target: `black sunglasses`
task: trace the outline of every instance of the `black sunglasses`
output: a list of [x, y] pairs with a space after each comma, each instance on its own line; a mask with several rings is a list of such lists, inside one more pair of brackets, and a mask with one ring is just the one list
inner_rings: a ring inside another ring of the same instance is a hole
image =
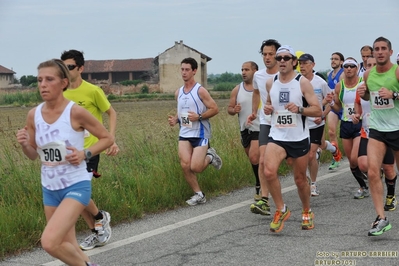
[[292, 59], [294, 57], [286, 56], [277, 56], [276, 59], [277, 61], [281, 61], [283, 58], [284, 61], [288, 61]]
[[356, 65], [348, 64], [343, 66], [345, 67], [343, 68], [356, 68], [357, 66]]
[[70, 71], [74, 70], [77, 66], [78, 65], [69, 65], [68, 63], [67, 67]]

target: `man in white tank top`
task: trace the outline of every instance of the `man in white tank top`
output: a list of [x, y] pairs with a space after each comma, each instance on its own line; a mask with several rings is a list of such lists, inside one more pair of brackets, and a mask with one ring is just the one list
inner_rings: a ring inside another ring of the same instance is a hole
[[294, 175], [294, 179], [298, 189], [298, 193], [302, 203], [302, 230], [308, 230], [313, 229], [314, 225], [313, 221], [314, 215], [310, 207], [310, 185], [306, 176], [306, 171], [308, 163], [308, 152], [310, 147], [309, 140], [309, 133], [307, 116], [314, 117], [319, 117], [323, 114], [312, 86], [308, 80], [295, 72], [298, 61], [295, 53], [291, 46], [285, 45], [277, 49], [276, 58], [279, 69], [279, 73], [275, 78], [267, 80], [266, 89], [269, 93], [264, 109], [265, 115], [271, 115], [271, 126], [268, 144], [265, 153], [265, 157], [268, 158], [265, 162], [265, 175], [268, 187], [276, 207], [276, 211], [273, 219], [270, 225], [270, 232], [280, 232], [284, 226], [284, 221], [288, 219], [290, 215], [290, 211], [284, 203], [281, 191], [281, 186], [278, 175], [278, 168], [284, 159], [291, 158]]
[[209, 144], [209, 140], [211, 136], [211, 129], [209, 119], [218, 114], [219, 110], [217, 105], [207, 90], [195, 81], [194, 77], [197, 71], [198, 65], [197, 61], [192, 58], [184, 58], [181, 63], [181, 74], [184, 81], [184, 85], [174, 93], [177, 101], [177, 114], [174, 116], [169, 116], [168, 121], [170, 126], [180, 125], [179, 140], [178, 146], [180, 162], [186, 180], [194, 192], [194, 195], [185, 202], [192, 206], [206, 202], [205, 194], [202, 192], [197, 179], [196, 173], [202, 173], [210, 163], [218, 170], [222, 167], [222, 160], [216, 153], [215, 149], [211, 148]]
[[229, 103], [227, 110], [228, 114], [233, 116], [237, 114], [240, 128], [241, 138], [241, 142], [244, 148], [245, 152], [249, 159], [254, 173], [256, 182], [255, 187], [255, 197], [254, 195], [255, 202], [261, 200], [260, 192], [259, 169], [259, 118], [256, 118], [251, 124], [247, 124], [247, 118], [252, 112], [252, 97], [254, 88], [253, 87], [253, 79], [254, 73], [258, 70], [258, 66], [254, 61], [249, 61], [242, 64], [241, 73], [243, 81], [232, 90]]
[[259, 116], [260, 127], [259, 138], [259, 177], [261, 189], [261, 199], [255, 203], [250, 205], [250, 209], [252, 213], [264, 215], [270, 215], [270, 205], [268, 201], [269, 192], [267, 188], [267, 184], [264, 175], [264, 163], [266, 159], [264, 155], [270, 130], [270, 116], [266, 116], [262, 110], [267, 98], [266, 82], [269, 78], [273, 78], [278, 72], [277, 62], [275, 58], [276, 52], [281, 45], [275, 39], [269, 39], [262, 42], [260, 50], [266, 68], [259, 70], [254, 74], [253, 83], [254, 91], [252, 101], [252, 114], [248, 116], [247, 123], [251, 124], [253, 120]]

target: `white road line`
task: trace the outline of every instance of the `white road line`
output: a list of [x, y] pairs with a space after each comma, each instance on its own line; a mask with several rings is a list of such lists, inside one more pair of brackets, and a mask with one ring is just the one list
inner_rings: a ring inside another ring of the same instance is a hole
[[[144, 239], [177, 229], [181, 227], [201, 221], [212, 217], [232, 211], [242, 207], [247, 206], [254, 201], [251, 199], [223, 208], [179, 222], [146, 232], [141, 234], [108, 244], [104, 247], [98, 248], [85, 252], [89, 257], [98, 254], [109, 251], [116, 248], [136, 242]], [[339, 175], [348, 171], [348, 167], [349, 163], [347, 161], [341, 163], [339, 170], [325, 174], [325, 175], [317, 177], [318, 182]], [[42, 264], [44, 266], [60, 266], [65, 264], [59, 260], [58, 260]], [[282, 194], [296, 189], [296, 185], [293, 185], [282, 189]]]

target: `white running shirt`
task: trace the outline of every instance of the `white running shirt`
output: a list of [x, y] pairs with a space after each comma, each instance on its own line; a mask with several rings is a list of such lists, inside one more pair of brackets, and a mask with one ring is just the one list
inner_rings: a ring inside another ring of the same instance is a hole
[[269, 136], [278, 141], [301, 141], [309, 137], [309, 131], [307, 117], [297, 113], [293, 113], [285, 109], [285, 105], [291, 102], [296, 105], [306, 107], [307, 105], [301, 90], [299, 82], [303, 75], [298, 74], [297, 76], [287, 83], [281, 83], [277, 75], [274, 79], [274, 81], [270, 91], [271, 102], [274, 109], [271, 116], [272, 122]]
[[70, 101], [58, 119], [53, 124], [49, 124], [42, 118], [42, 108], [44, 103], [40, 104], [36, 109], [34, 119], [36, 133], [35, 138], [39, 155], [42, 162], [41, 171], [41, 180], [42, 186], [50, 190], [58, 190], [63, 189], [82, 181], [90, 181], [92, 177], [92, 173], [87, 172], [86, 167], [86, 163], [84, 160], [77, 166], [69, 164], [65, 159], [65, 154], [72, 152], [66, 149], [67, 145], [74, 147], [78, 150], [83, 150], [84, 140], [84, 131], [79, 132], [74, 130], [71, 124], [71, 109], [75, 102]]
[[204, 119], [201, 121], [195, 121], [193, 122], [188, 120], [188, 111], [191, 111], [200, 114], [204, 113], [207, 109], [207, 108], [204, 104], [200, 98], [198, 91], [201, 86], [199, 83], [196, 83], [190, 91], [186, 93], [184, 91], [184, 85], [179, 89], [177, 101], [177, 107], [178, 117], [180, 124], [180, 131], [179, 136], [186, 138], [204, 138], [211, 139], [211, 128], [210, 124], [209, 119]]
[[[313, 78], [310, 82], [313, 87], [315, 93], [319, 102], [321, 108], [323, 111], [322, 101], [331, 90], [326, 81], [322, 79], [322, 78], [315, 74], [313, 74]], [[324, 120], [319, 124], [314, 123], [315, 118], [313, 117], [308, 117], [309, 127], [309, 129], [312, 129], [317, 128], [324, 125], [325, 121]]]
[[246, 129], [247, 129], [251, 131], [260, 131], [259, 119], [259, 115], [255, 120], [252, 121], [252, 125], [247, 125], [247, 118], [252, 112], [252, 99], [253, 91], [250, 91], [246, 90], [243, 82], [241, 82], [239, 86], [238, 91], [236, 98], [236, 104], [240, 103], [241, 109], [240, 113], [238, 113], [238, 118], [241, 132], [242, 131]]
[[259, 90], [260, 96], [260, 105], [258, 109], [258, 113], [260, 124], [265, 125], [270, 125], [271, 123], [271, 119], [270, 115], [265, 115], [263, 109], [264, 106], [266, 102], [268, 93], [266, 89], [266, 81], [271, 78], [275, 78], [273, 77], [277, 74], [268, 74], [265, 69], [267, 68], [256, 71], [253, 78], [253, 85], [254, 89]]

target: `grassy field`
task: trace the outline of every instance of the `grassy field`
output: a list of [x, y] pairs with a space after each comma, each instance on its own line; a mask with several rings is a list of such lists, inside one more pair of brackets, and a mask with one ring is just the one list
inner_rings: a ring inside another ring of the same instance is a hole
[[[158, 212], [184, 205], [186, 200], [193, 193], [185, 181], [180, 167], [177, 152], [178, 127], [171, 128], [167, 122], [168, 114], [176, 114], [176, 102], [172, 101], [121, 102], [112, 104], [118, 113], [118, 123], [116, 140], [121, 150], [120, 154], [114, 158], [102, 155], [100, 166], [101, 178], [93, 180], [93, 198], [101, 209], [111, 211], [113, 224], [140, 218], [146, 213]], [[0, 143], [2, 151], [0, 158], [0, 259], [10, 254], [29, 249], [39, 244], [40, 236], [46, 221], [43, 212], [40, 179], [40, 161], [31, 161], [24, 156], [15, 137], [16, 130], [24, 126], [27, 113], [30, 108], [18, 107], [0, 108]], [[238, 188], [254, 184], [254, 179], [250, 165], [241, 146], [237, 118], [228, 115], [226, 109], [229, 100], [217, 100], [221, 113], [211, 120], [214, 134], [211, 143], [223, 159], [223, 167], [219, 172], [211, 167], [198, 176], [200, 184], [209, 197], [223, 194]], [[77, 230], [88, 230], [83, 220], [79, 220]]]
[[[118, 113], [118, 120], [116, 141], [122, 151], [115, 158], [102, 155], [100, 165], [101, 178], [93, 180], [93, 198], [100, 209], [105, 209], [111, 213], [113, 224], [140, 218], [147, 213], [153, 213], [184, 206], [186, 199], [193, 195], [184, 178], [179, 163], [177, 151], [178, 127], [171, 128], [167, 121], [167, 115], [176, 113], [176, 103], [173, 99], [166, 101], [118, 102], [111, 103]], [[31, 107], [2, 107], [0, 111], [0, 166], [0, 260], [4, 257], [39, 245], [40, 236], [45, 224], [42, 202], [39, 160], [31, 161], [24, 156], [15, 136], [17, 129], [24, 126], [27, 113]], [[222, 195], [235, 189], [254, 185], [254, 179], [251, 167], [241, 145], [237, 118], [227, 114], [228, 99], [217, 99], [220, 113], [211, 120], [213, 132], [211, 143], [223, 160], [223, 167], [219, 172], [210, 167], [199, 175], [199, 182], [207, 197]], [[80, 219], [76, 229], [89, 232], [84, 222]], [[290, 169], [284, 164], [280, 169], [280, 175], [286, 175]], [[326, 152], [322, 158], [325, 162], [332, 156]]]

